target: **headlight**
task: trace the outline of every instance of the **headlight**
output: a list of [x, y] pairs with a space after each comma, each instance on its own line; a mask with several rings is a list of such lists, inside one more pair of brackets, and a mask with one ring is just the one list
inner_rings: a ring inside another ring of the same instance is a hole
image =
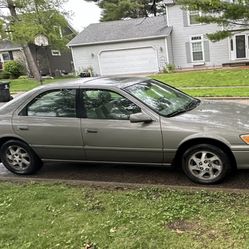
[[240, 135], [240, 137], [245, 143], [249, 145], [249, 134], [244, 134], [246, 135]]

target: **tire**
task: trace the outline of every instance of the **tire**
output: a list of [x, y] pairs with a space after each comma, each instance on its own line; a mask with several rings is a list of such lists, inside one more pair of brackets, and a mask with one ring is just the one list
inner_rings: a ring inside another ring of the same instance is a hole
[[29, 146], [25, 143], [21, 141], [17, 140], [9, 140], [3, 144], [0, 150], [0, 154], [1, 160], [5, 167], [10, 171], [16, 174], [21, 175], [27, 175], [32, 174], [36, 172], [42, 167], [42, 163], [41, 161]]
[[232, 167], [228, 156], [223, 150], [216, 146], [209, 144], [198, 144], [200, 145], [195, 145], [185, 151], [183, 155], [182, 164], [182, 168], [187, 177], [191, 180], [196, 183], [203, 184], [214, 184], [219, 183], [224, 180], [227, 175], [231, 172]]

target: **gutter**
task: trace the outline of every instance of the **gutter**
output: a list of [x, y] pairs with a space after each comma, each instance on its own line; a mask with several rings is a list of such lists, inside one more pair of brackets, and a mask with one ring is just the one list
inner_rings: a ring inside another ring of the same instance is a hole
[[110, 43], [119, 43], [131, 41], [147, 40], [163, 38], [167, 37], [171, 34], [172, 30], [172, 27], [168, 27], [170, 28], [170, 32], [169, 30], [168, 34], [157, 36], [142, 37], [138, 38], [123, 39], [119, 40], [100, 41], [96, 42], [82, 43], [78, 43], [72, 44], [68, 43], [67, 46], [70, 47], [84, 46], [91, 45], [107, 44]]

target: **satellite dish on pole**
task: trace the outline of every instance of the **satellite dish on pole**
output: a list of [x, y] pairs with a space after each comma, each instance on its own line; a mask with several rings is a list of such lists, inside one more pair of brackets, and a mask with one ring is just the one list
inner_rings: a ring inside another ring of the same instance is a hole
[[34, 40], [34, 44], [38, 46], [48, 46], [48, 38], [46, 36], [42, 35], [37, 35]]

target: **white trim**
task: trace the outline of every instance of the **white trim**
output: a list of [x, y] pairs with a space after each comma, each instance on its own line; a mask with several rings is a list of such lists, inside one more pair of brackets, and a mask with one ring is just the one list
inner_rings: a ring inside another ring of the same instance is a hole
[[21, 46], [20, 48], [12, 48], [0, 49], [0, 52], [4, 52], [13, 51], [21, 51], [22, 50]]
[[101, 53], [106, 52], [116, 51], [125, 50], [139, 49], [148, 48], [152, 48], [155, 52], [157, 65], [156, 65], [158, 69], [158, 73], [160, 70], [160, 69], [158, 57], [158, 50], [153, 46], [137, 46], [135, 47], [129, 47], [125, 48], [121, 47], [122, 48], [108, 49], [100, 50], [97, 55], [99, 68], [100, 70], [100, 75], [102, 75], [102, 70], [100, 60]]
[[57, 28], [58, 29], [61, 40], [63, 37], [62, 29], [60, 25], [55, 25], [53, 26], [55, 33]]
[[168, 7], [169, 6], [165, 5], [165, 9], [166, 19], [167, 25], [170, 26], [169, 18], [168, 14], [169, 15]]
[[[200, 35], [196, 34], [198, 35], [191, 35], [190, 38], [190, 44], [191, 60], [192, 64], [196, 65], [200, 65], [200, 64], [205, 62], [205, 58], [204, 43], [204, 39], [202, 34]], [[201, 42], [202, 50], [203, 59], [202, 60], [194, 61], [193, 58], [193, 54], [192, 43], [198, 43], [196, 42]], [[199, 40], [193, 41], [192, 38], [195, 37], [196, 37], [199, 36], [201, 37], [201, 40]]]
[[51, 50], [51, 55], [54, 56], [61, 56], [61, 54], [60, 50]]
[[[188, 26], [197, 26], [204, 25], [201, 23], [191, 24], [190, 21], [190, 12], [192, 11], [188, 10], [187, 12], [188, 20]], [[199, 13], [200, 18], [202, 16], [202, 12], [201, 11], [198, 11]]]
[[145, 40], [156, 39], [164, 38], [170, 36], [170, 35], [172, 31], [172, 27], [168, 35], [154, 36], [147, 37], [135, 38], [126, 39], [116, 40], [102, 41], [86, 43], [71, 44], [69, 43], [66, 45], [69, 47], [76, 47], [80, 46], [95, 45], [102, 44], [115, 43], [119, 43], [133, 41]]
[[169, 51], [167, 38], [165, 38], [165, 50], [167, 63], [171, 63], [169, 61]]
[[[100, 51], [97, 55], [97, 58], [98, 62], [97, 60], [98, 63], [100, 75], [102, 75], [102, 69], [100, 61]], [[101, 52], [103, 52], [102, 50]]]
[[[246, 33], [242, 34], [236, 34], [232, 37], [234, 37], [234, 49], [235, 55], [234, 59], [235, 58], [234, 60], [244, 60], [248, 59], [249, 54], [248, 49], [248, 44], [249, 46], [248, 42], [249, 34], [245, 34]], [[245, 38], [245, 57], [241, 58], [237, 58], [237, 46], [236, 37], [238, 36], [244, 36]]]

